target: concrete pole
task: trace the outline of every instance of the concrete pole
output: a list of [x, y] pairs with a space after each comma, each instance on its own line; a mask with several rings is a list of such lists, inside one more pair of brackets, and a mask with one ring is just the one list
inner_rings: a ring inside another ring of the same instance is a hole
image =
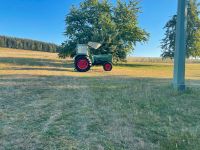
[[185, 67], [186, 49], [186, 38], [187, 20], [187, 0], [178, 0], [178, 7], [177, 18], [176, 35], [176, 40], [174, 64], [174, 75], [173, 84], [175, 89], [182, 91], [184, 91], [186, 87], [185, 86]]

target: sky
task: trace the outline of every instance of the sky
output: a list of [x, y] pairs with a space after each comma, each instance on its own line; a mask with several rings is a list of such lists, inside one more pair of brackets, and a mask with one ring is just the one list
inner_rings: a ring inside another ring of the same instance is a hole
[[[63, 34], [65, 27], [65, 17], [72, 5], [77, 5], [83, 0], [0, 0], [0, 35], [4, 35], [23, 38], [26, 38], [59, 44], [66, 40], [66, 38]], [[134, 51], [131, 55], [138, 57], [159, 57], [161, 53], [160, 42], [164, 35], [163, 27], [170, 18], [172, 16], [176, 13], [177, 7], [177, 0], [140, 0], [140, 4], [142, 12], [139, 16], [139, 26], [144, 29], [150, 34], [150, 38], [148, 42], [143, 44], [138, 43]], [[112, 0], [113, 3], [117, 1]]]

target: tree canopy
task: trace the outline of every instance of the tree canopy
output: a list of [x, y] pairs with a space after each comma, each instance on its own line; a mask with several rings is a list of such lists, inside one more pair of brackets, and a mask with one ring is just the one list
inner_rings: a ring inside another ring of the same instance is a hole
[[128, 54], [133, 51], [135, 46], [137, 42], [144, 42], [148, 40], [149, 35], [145, 30], [140, 28], [138, 24], [138, 15], [141, 11], [138, 5], [140, 3], [136, 0], [131, 0], [127, 3], [120, 0], [118, 0], [116, 5], [112, 4], [107, 0], [86, 0], [81, 3], [79, 7], [73, 6], [68, 14], [67, 14], [65, 22], [66, 22], [66, 27], [65, 34], [67, 39], [62, 45], [62, 49], [59, 54], [60, 57], [73, 56], [75, 55], [75, 49], [77, 44], [86, 44], [90, 41], [102, 43], [102, 48], [91, 52], [97, 54], [104, 54], [111, 53], [116, 61], [125, 60], [127, 55]]
[[[199, 57], [200, 55], [200, 17], [199, 19], [200, 14], [199, 7], [200, 3], [197, 2], [197, 0], [190, 0], [188, 4], [188, 8], [187, 25], [187, 39], [186, 44], [187, 54], [186, 52], [187, 57]], [[176, 29], [177, 15], [174, 15], [166, 24], [164, 28], [166, 30], [165, 32], [165, 36], [162, 40], [161, 45], [162, 51], [162, 55], [160, 55], [164, 58], [174, 58], [175, 45], [176, 33]]]

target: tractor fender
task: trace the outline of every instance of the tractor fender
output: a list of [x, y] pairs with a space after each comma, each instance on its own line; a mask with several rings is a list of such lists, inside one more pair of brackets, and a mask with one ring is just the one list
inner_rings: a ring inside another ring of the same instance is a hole
[[86, 55], [76, 55], [74, 58], [74, 60], [76, 60], [82, 57], [89, 57]]

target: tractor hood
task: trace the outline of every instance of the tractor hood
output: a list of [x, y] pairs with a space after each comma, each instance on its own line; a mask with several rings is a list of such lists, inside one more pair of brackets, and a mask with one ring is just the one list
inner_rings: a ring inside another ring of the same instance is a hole
[[101, 47], [101, 44], [96, 42], [88, 42], [88, 46], [93, 47], [91, 48], [97, 49]]

